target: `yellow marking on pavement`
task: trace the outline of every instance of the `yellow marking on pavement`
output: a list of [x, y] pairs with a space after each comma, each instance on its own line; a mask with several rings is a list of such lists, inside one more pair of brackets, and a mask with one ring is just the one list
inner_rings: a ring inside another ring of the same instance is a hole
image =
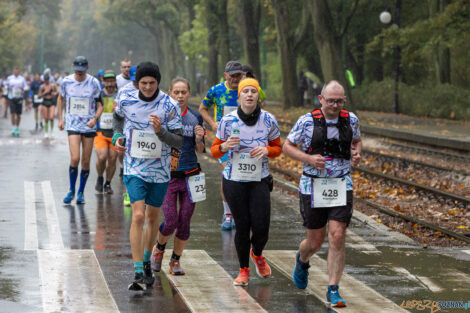
[[[384, 297], [374, 290], [346, 273], [344, 273], [339, 285], [341, 295], [348, 305], [344, 308], [334, 308], [335, 311], [343, 313], [361, 313], [365, 312], [384, 313], [388, 312], [392, 313], [403, 312], [408, 312], [390, 300]], [[315, 255], [310, 260], [309, 279], [309, 283], [306, 290], [322, 301], [326, 302], [326, 294], [328, 283], [328, 278], [327, 265], [326, 261]], [[292, 280], [292, 275], [295, 264], [295, 259], [296, 251], [282, 250], [264, 250], [263, 255], [268, 259], [268, 263], [273, 265], [286, 276]]]
[[237, 312], [266, 312], [246, 291], [244, 287], [234, 286], [232, 277], [215, 261], [203, 250], [185, 250], [181, 260], [181, 265], [185, 272], [184, 276], [176, 276], [169, 274], [169, 265], [170, 253], [166, 253], [162, 266], [162, 270], [180, 294], [189, 308], [193, 312], [228, 312], [232, 313]]

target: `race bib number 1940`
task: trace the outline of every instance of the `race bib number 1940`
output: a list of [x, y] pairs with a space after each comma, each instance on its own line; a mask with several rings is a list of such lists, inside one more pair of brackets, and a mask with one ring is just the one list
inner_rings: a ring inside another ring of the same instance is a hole
[[343, 176], [343, 178], [318, 178], [312, 179], [312, 198], [311, 206], [312, 208], [319, 207], [327, 207], [346, 206], [346, 180]]
[[74, 115], [87, 116], [89, 115], [89, 105], [90, 101], [89, 98], [77, 97], [70, 97], [70, 108], [69, 113]]
[[160, 158], [161, 156], [162, 144], [154, 132], [150, 131], [145, 131], [132, 129], [131, 141], [132, 139], [130, 153], [131, 157], [138, 158], [147, 159]]
[[233, 153], [232, 165], [231, 178], [235, 180], [242, 181], [261, 181], [261, 175], [262, 165], [261, 161], [255, 158], [251, 158], [249, 153]]
[[205, 176], [205, 174], [204, 173], [201, 173], [198, 175], [191, 176], [186, 178], [186, 181], [190, 196], [190, 199], [191, 203], [199, 202], [202, 201], [206, 200]]

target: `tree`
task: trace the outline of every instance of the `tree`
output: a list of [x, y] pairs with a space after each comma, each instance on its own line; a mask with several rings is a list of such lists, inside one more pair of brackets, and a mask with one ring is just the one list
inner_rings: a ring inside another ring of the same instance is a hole
[[261, 4], [259, 0], [242, 0], [240, 8], [241, 14], [241, 24], [244, 52], [244, 53], [249, 64], [253, 67], [256, 76], [260, 82], [262, 78], [261, 74], [260, 57], [259, 32], [261, 18]]

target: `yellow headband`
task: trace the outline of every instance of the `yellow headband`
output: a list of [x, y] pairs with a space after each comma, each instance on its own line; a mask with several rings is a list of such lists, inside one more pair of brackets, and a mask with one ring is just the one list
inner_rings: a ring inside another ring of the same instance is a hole
[[238, 97], [240, 94], [241, 90], [247, 86], [251, 86], [255, 87], [258, 91], [259, 94], [259, 82], [255, 79], [251, 78], [247, 78], [240, 81], [240, 82], [238, 86]]

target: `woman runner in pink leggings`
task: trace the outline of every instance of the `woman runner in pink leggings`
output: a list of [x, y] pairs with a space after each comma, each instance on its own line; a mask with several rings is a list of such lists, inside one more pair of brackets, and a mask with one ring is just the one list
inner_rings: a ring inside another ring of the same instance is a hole
[[[195, 208], [195, 203], [191, 201], [190, 193], [187, 183], [187, 178], [199, 174], [201, 170], [197, 159], [196, 152], [204, 152], [205, 147], [204, 142], [204, 138], [205, 132], [203, 128], [203, 120], [200, 114], [196, 111], [190, 109], [187, 105], [190, 94], [190, 86], [188, 80], [177, 76], [171, 83], [169, 94], [172, 98], [178, 101], [181, 106], [181, 113], [183, 128], [184, 142], [182, 147], [178, 150], [172, 148], [171, 173], [171, 178], [163, 204], [161, 208], [164, 214], [164, 221], [160, 226], [157, 243], [153, 250], [151, 258], [151, 265], [153, 270], [159, 272], [161, 269], [162, 260], [166, 244], [176, 230], [173, 251], [169, 266], [171, 275], [185, 275], [179, 261], [190, 234], [190, 221]], [[180, 205], [179, 212], [177, 206], [177, 201], [178, 197]]]

